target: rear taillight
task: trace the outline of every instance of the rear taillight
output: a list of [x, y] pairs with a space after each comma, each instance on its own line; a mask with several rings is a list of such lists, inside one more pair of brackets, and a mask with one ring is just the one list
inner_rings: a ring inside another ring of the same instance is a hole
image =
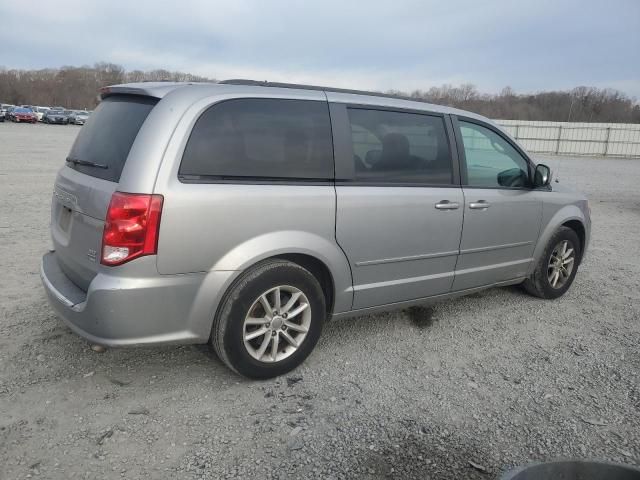
[[156, 254], [163, 199], [162, 195], [136, 194], [116, 192], [112, 195], [106, 217], [102, 242], [101, 264], [109, 266], [120, 265], [140, 256]]

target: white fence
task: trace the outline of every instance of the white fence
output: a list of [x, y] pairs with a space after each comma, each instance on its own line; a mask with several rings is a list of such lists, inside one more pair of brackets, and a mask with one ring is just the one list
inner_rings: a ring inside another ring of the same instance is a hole
[[640, 124], [590, 123], [505, 120], [495, 120], [528, 150], [533, 153], [544, 153], [566, 155], [584, 155], [622, 157], [640, 157]]

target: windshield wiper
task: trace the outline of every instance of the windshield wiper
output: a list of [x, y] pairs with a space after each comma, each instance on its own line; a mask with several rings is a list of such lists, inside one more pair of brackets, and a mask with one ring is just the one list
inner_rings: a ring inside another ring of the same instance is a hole
[[72, 163], [76, 165], [80, 165], [96, 167], [97, 168], [108, 169], [108, 165], [101, 164], [85, 160], [78, 159], [70, 157], [66, 157], [66, 162]]

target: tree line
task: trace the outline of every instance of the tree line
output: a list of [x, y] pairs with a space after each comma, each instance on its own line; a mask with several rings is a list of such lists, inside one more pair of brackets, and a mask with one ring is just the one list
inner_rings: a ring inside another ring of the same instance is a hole
[[122, 66], [111, 63], [100, 62], [91, 67], [87, 66], [77, 67], [68, 66], [35, 70], [0, 69], [0, 102], [18, 105], [55, 106], [61, 106], [72, 109], [94, 109], [99, 102], [99, 89], [105, 86], [124, 83], [148, 81], [191, 81], [196, 82], [215, 81], [207, 78], [185, 73], [164, 70], [142, 71], [138, 70], [126, 71]]
[[[472, 111], [496, 119], [542, 120], [551, 121], [640, 123], [640, 106], [636, 100], [615, 89], [588, 87], [581, 86], [568, 91], [546, 91], [528, 94], [518, 94], [509, 87], [504, 88], [499, 94], [480, 93], [472, 83], [458, 86], [447, 85], [409, 92], [395, 91], [386, 92]], [[144, 71], [138, 70], [126, 71], [122, 66], [112, 63], [100, 62], [92, 66], [51, 68], [35, 70], [23, 70], [0, 68], [0, 102], [4, 103], [55, 106], [77, 109], [93, 109], [99, 102], [98, 92], [101, 87], [121, 83], [164, 80], [202, 82], [216, 80], [181, 72], [162, 70]]]
[[517, 94], [509, 87], [504, 88], [499, 94], [481, 94], [471, 83], [459, 86], [445, 85], [441, 87], [433, 87], [426, 91], [417, 90], [411, 93], [410, 97], [475, 112], [493, 119], [554, 121], [624, 123], [640, 123], [640, 105], [637, 100], [615, 89], [580, 86], [568, 91], [546, 91], [529, 94]]

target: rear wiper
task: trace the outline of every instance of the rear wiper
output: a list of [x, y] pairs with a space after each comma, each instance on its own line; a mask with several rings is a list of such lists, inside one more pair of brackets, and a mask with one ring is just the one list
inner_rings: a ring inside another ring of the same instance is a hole
[[85, 160], [78, 159], [70, 157], [66, 157], [66, 162], [72, 163], [78, 165], [90, 166], [98, 168], [107, 169], [109, 169], [107, 165], [97, 163]]

